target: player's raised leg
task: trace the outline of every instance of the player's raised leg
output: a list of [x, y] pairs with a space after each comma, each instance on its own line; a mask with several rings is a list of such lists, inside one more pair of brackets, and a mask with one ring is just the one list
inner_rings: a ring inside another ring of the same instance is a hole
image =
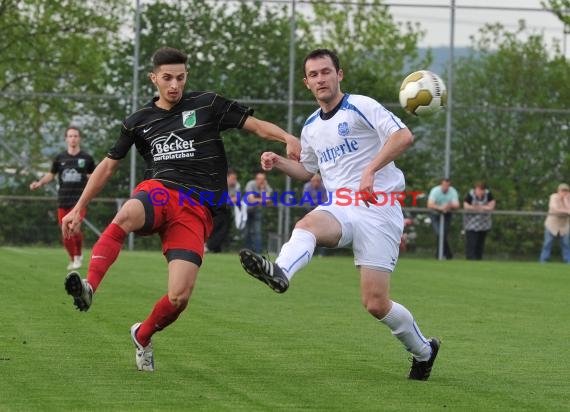
[[289, 281], [279, 266], [272, 262], [268, 258], [257, 253], [250, 249], [242, 249], [239, 253], [241, 263], [243, 268], [248, 274], [266, 284], [273, 290], [278, 293], [283, 293], [289, 288]]
[[284, 244], [275, 262], [271, 262], [266, 258], [248, 249], [240, 250], [240, 257], [242, 265], [247, 273], [265, 283], [272, 289], [279, 293], [285, 292], [289, 286], [289, 282], [295, 274], [309, 263], [313, 255], [317, 243], [321, 246], [336, 247], [341, 236], [341, 227], [339, 222], [328, 212], [316, 210], [311, 212], [297, 223], [288, 242]]
[[409, 379], [424, 380], [428, 379], [439, 348], [439, 342], [436, 338], [426, 339], [422, 334], [411, 313], [402, 305], [390, 299], [389, 293], [391, 273], [380, 269], [360, 266], [362, 303], [370, 314], [389, 327], [392, 333], [413, 356], [412, 367], [409, 375]]
[[123, 243], [128, 233], [142, 228], [145, 222], [145, 209], [142, 203], [137, 199], [130, 199], [123, 206], [117, 214], [110, 225], [106, 228], [98, 240], [94, 245], [86, 279], [81, 279], [79, 273], [74, 271], [69, 273], [66, 278], [64, 283], [67, 293], [73, 297], [75, 306], [81, 311], [87, 311], [91, 305], [92, 301], [92, 297], [109, 268], [113, 264], [120, 252]]

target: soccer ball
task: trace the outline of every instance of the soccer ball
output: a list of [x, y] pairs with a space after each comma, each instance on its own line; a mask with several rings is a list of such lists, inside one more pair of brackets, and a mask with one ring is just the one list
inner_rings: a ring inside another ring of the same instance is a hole
[[430, 71], [425, 70], [421, 70], [409, 74], [403, 81], [399, 93], [399, 100], [401, 105], [408, 113], [421, 116], [434, 114], [446, 105], [447, 94], [446, 87], [442, 79], [436, 74]]

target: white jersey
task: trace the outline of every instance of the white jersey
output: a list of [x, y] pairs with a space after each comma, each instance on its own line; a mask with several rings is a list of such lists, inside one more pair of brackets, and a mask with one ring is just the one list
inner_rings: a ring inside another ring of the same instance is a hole
[[[349, 189], [356, 192], [359, 188], [363, 170], [367, 167], [393, 133], [406, 127], [401, 120], [373, 99], [365, 96], [345, 94], [338, 110], [331, 118], [324, 120], [320, 117], [321, 108], [314, 112], [306, 121], [301, 133], [301, 162], [306, 170], [312, 173], [320, 171], [325, 186], [330, 193], [340, 189]], [[405, 190], [405, 180], [402, 171], [395, 166], [393, 161], [375, 173], [374, 190], [386, 193]]]

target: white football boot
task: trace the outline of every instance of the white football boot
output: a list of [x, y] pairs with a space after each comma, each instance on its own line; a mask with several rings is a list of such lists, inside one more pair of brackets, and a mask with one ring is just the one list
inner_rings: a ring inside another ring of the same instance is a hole
[[136, 354], [135, 358], [137, 369], [140, 371], [154, 371], [154, 362], [152, 346], [151, 341], [145, 348], [140, 344], [136, 338], [136, 334], [141, 324], [140, 322], [133, 324], [130, 330], [132, 340], [135, 346], [136, 350]]

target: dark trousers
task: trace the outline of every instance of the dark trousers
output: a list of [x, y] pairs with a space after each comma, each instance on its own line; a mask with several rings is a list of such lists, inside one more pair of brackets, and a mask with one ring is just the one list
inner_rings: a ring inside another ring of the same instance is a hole
[[436, 246], [436, 251], [435, 255], [436, 259], [439, 258], [439, 232], [440, 220], [443, 216], [444, 222], [444, 228], [443, 251], [443, 257], [447, 259], [452, 259], [453, 255], [449, 245], [448, 238], [449, 231], [451, 224], [452, 213], [438, 214], [432, 214], [431, 217], [432, 226], [435, 232], [437, 241]]
[[482, 260], [486, 236], [489, 231], [474, 231], [468, 230], [465, 232], [466, 238], [465, 249], [466, 259], [471, 260]]
[[244, 239], [245, 247], [252, 250], [257, 253], [261, 253], [263, 245], [262, 242], [262, 231], [263, 215], [261, 209], [256, 208], [251, 211], [248, 211], [248, 217], [245, 229], [245, 235]]
[[226, 239], [230, 230], [231, 220], [231, 214], [228, 212], [222, 212], [222, 213], [215, 215], [213, 219], [213, 229], [211, 234], [206, 244], [209, 251], [216, 253], [222, 252], [222, 246]]

